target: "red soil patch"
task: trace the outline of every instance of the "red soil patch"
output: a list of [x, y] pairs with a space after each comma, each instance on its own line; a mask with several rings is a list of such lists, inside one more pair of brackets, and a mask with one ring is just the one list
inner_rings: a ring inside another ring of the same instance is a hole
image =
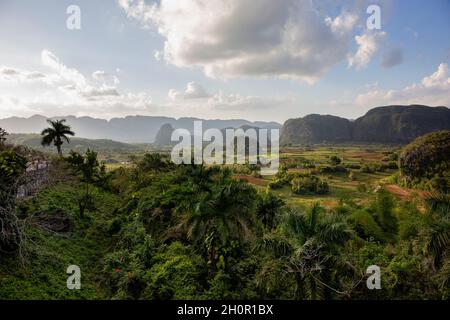
[[383, 158], [383, 154], [373, 152], [359, 152], [357, 153], [350, 153], [346, 155], [344, 155], [344, 158], [354, 158], [372, 160], [380, 160]]
[[244, 180], [251, 184], [262, 186], [266, 186], [268, 183], [268, 182], [260, 178], [252, 177], [254, 176], [242, 175], [233, 175], [233, 178], [237, 180]]

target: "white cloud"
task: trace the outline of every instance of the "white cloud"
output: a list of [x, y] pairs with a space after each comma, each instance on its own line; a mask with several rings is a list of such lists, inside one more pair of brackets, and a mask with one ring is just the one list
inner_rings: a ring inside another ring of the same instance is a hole
[[129, 93], [121, 94], [118, 89], [119, 79], [115, 76], [102, 71], [93, 72], [91, 81], [76, 69], [67, 67], [57, 56], [48, 50], [44, 49], [41, 54], [42, 65], [49, 68], [48, 72], [29, 71], [6, 67], [0, 67], [0, 80], [12, 84], [15, 95], [0, 94], [0, 116], [43, 114], [52, 116], [72, 114], [77, 115], [96, 115], [103, 118], [132, 113], [148, 114], [155, 108], [149, 95], [145, 93]]
[[449, 68], [447, 63], [441, 63], [438, 68], [436, 72], [429, 76], [424, 78], [422, 81], [422, 85], [427, 88], [434, 87], [439, 87], [443, 89], [449, 89], [450, 87], [450, 75]]
[[[120, 82], [117, 76], [108, 74], [107, 72], [98, 70], [98, 71], [93, 72], [92, 77], [95, 81], [102, 82], [105, 84], [108, 82], [112, 83], [112, 84], [116, 85], [120, 84]], [[116, 72], [118, 72], [121, 70], [117, 69], [118, 70], [120, 70]]]
[[164, 51], [164, 59], [169, 63], [179, 67], [201, 67], [207, 76], [214, 78], [227, 78], [245, 76], [270, 76], [299, 79], [311, 82], [317, 81], [321, 77], [333, 66], [346, 58], [352, 38], [352, 31], [358, 20], [356, 15], [346, 12], [334, 17], [315, 8], [311, 0], [284, 0], [280, 1], [266, 0], [243, 1], [239, 0], [218, 0], [214, 1], [200, 0], [162, 0], [157, 3], [147, 4], [142, 0], [119, 0], [118, 4], [126, 13], [128, 17], [138, 20], [142, 25], [148, 28], [154, 26], [165, 39]]
[[386, 36], [386, 32], [373, 31], [369, 30], [363, 34], [355, 37], [356, 43], [358, 44], [358, 48], [355, 54], [348, 57], [348, 68], [354, 67], [358, 70], [365, 68], [379, 48], [382, 42]]
[[44, 82], [48, 81], [48, 79], [46, 75], [40, 72], [34, 71], [29, 71], [21, 70], [9, 67], [0, 67], [0, 80], [6, 81], [25, 82]]
[[206, 98], [210, 97], [210, 94], [199, 84], [195, 82], [189, 82], [184, 92], [181, 92], [174, 89], [171, 89], [168, 94], [170, 100], [176, 101], [174, 100], [191, 99], [199, 99]]
[[84, 96], [85, 97], [92, 97], [111, 96], [120, 96], [119, 92], [118, 92], [117, 88], [113, 87], [103, 86], [98, 88], [89, 86], [89, 87], [84, 88], [84, 90], [80, 91], [80, 94]]
[[95, 71], [94, 73], [93, 71], [92, 78], [95, 80], [100, 81], [104, 80], [106, 76], [106, 72], [104, 71]]
[[220, 93], [215, 94], [208, 99], [207, 104], [211, 109], [232, 110], [243, 110], [252, 111], [264, 109], [276, 109], [282, 105], [286, 105], [291, 103], [295, 103], [298, 99], [291, 99], [291, 97], [284, 97], [280, 98], [257, 96], [246, 96], [238, 94], [225, 94], [222, 92], [218, 92]]
[[399, 90], [384, 90], [376, 88], [357, 96], [356, 100], [356, 104], [363, 107], [370, 107], [391, 104], [423, 104], [433, 106], [450, 106], [450, 71], [447, 63], [441, 63], [436, 71], [429, 76], [423, 78], [419, 84], [415, 83]]
[[156, 61], [161, 61], [163, 59], [163, 55], [164, 55], [162, 51], [156, 50], [154, 52], [154, 57]]
[[53, 81], [57, 82], [58, 81], [67, 81], [75, 84], [80, 87], [86, 85], [86, 80], [84, 76], [77, 70], [72, 68], [69, 68], [59, 60], [59, 58], [47, 49], [43, 49], [41, 53], [41, 60], [43, 65], [46, 66], [56, 73], [52, 75]]

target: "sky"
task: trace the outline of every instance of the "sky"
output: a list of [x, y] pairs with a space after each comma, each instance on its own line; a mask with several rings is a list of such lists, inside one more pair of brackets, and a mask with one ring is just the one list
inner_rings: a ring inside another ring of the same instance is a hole
[[[89, 116], [107, 119], [132, 115], [142, 115], [220, 119], [244, 118], [249, 120], [276, 121], [280, 122], [312, 113], [329, 114], [355, 119], [374, 107], [393, 104], [424, 104], [432, 106], [450, 106], [450, 0], [444, 0], [344, 0], [103, 0], [99, 1], [85, 0], [0, 0], [0, 118], [15, 116], [26, 117], [36, 114], [47, 116]], [[380, 14], [367, 8], [379, 7]]]

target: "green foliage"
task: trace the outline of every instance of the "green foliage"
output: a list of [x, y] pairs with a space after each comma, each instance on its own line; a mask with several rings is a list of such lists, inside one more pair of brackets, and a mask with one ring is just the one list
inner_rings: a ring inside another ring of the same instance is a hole
[[191, 249], [184, 246], [180, 243], [174, 241], [164, 252], [157, 254], [154, 258], [154, 263], [147, 273], [148, 285], [144, 292], [144, 297], [148, 299], [193, 299], [197, 297], [200, 287], [201, 264], [202, 258], [194, 254]]
[[394, 200], [393, 196], [384, 189], [382, 189], [378, 192], [377, 196], [374, 207], [375, 207], [375, 211], [376, 217], [378, 222], [381, 227], [390, 238], [395, 237], [398, 231], [398, 224], [397, 219], [393, 211], [394, 207]]
[[329, 191], [329, 186], [327, 182], [321, 179], [316, 176], [304, 176], [302, 177], [295, 178], [291, 180], [292, 192], [296, 194], [302, 195], [311, 194], [327, 194]]
[[355, 210], [348, 218], [349, 223], [352, 225], [358, 236], [364, 239], [368, 239], [372, 238], [380, 241], [384, 241], [385, 239], [382, 228], [378, 225], [375, 219], [372, 214], [365, 210]]
[[7, 138], [6, 137], [10, 134], [7, 131], [0, 127], [0, 145], [4, 144]]
[[0, 179], [6, 179], [7, 177], [11, 178], [16, 177], [22, 173], [25, 169], [26, 162], [26, 158], [16, 152], [12, 150], [6, 150], [1, 152], [0, 153]]
[[7, 252], [14, 251], [22, 245], [22, 234], [18, 219], [15, 212], [18, 183], [18, 179], [25, 169], [26, 163], [26, 158], [23, 156], [12, 150], [7, 149], [0, 152], [0, 235], [0, 258], [3, 252]]
[[95, 201], [90, 193], [89, 186], [93, 184], [100, 186], [105, 186], [108, 176], [106, 173], [106, 169], [104, 165], [99, 163], [97, 159], [97, 153], [88, 149], [84, 156], [80, 154], [72, 151], [66, 160], [72, 169], [80, 176], [81, 180], [84, 184], [84, 192], [81, 193], [78, 200], [80, 217], [83, 217], [85, 210], [91, 211], [95, 210]]
[[418, 138], [409, 145], [405, 147], [400, 157], [400, 169], [408, 184], [411, 185], [416, 185], [429, 180], [434, 179], [431, 183], [427, 185], [431, 189], [443, 192], [449, 192], [450, 166], [450, 131], [438, 131]]
[[341, 164], [341, 159], [339, 157], [335, 156], [331, 156], [329, 160], [330, 164], [334, 166], [336, 166], [340, 164]]
[[68, 144], [70, 141], [68, 135], [73, 136], [76, 134], [71, 130], [70, 126], [63, 124], [67, 121], [64, 119], [59, 120], [47, 120], [51, 127], [45, 129], [41, 132], [42, 140], [41, 144], [44, 146], [48, 146], [53, 143], [57, 149], [58, 154], [62, 157], [62, 152], [61, 147], [63, 143], [63, 138]]
[[[85, 154], [71, 153], [60, 173], [66, 179], [48, 187], [30, 198], [19, 201], [14, 211], [26, 226], [23, 231], [25, 240], [23, 261], [17, 252], [0, 258], [0, 299], [222, 299], [440, 299], [449, 297], [450, 253], [449, 246], [450, 232], [448, 195], [433, 193], [422, 202], [420, 198], [407, 202], [397, 200], [383, 189], [375, 193], [369, 192], [367, 176], [358, 172], [359, 193], [348, 193], [346, 188], [338, 188], [325, 198], [336, 199], [336, 195], [343, 195], [337, 205], [323, 207], [317, 204], [303, 206], [290, 200], [316, 201], [318, 194], [329, 193], [328, 186], [324, 180], [304, 169], [304, 158], [290, 164], [301, 169], [288, 171], [285, 166], [272, 183], [281, 187], [291, 184], [300, 195], [287, 200], [283, 190], [271, 192], [234, 179], [230, 169], [199, 165], [173, 165], [163, 156], [152, 153], [134, 161], [135, 166], [106, 172], [94, 151]], [[78, 264], [83, 271], [82, 290], [66, 290], [66, 269], [69, 264]], [[382, 272], [382, 289], [368, 291], [365, 284], [367, 266], [380, 265]], [[80, 216], [80, 195], [87, 195], [94, 205], [88, 216]], [[54, 231], [53, 222], [60, 216], [69, 227]], [[19, 177], [23, 170], [19, 167], [12, 176]], [[333, 179], [347, 175], [333, 172]], [[256, 172], [257, 168], [246, 167], [249, 173]]]
[[137, 165], [139, 169], [140, 170], [144, 171], [157, 170], [163, 170], [167, 168], [171, 167], [171, 163], [169, 159], [157, 153], [156, 154], [152, 154], [146, 153], [143, 158], [142, 160], [138, 161]]
[[259, 197], [256, 211], [257, 217], [263, 224], [265, 228], [271, 230], [274, 226], [275, 218], [285, 204], [283, 200], [269, 192]]

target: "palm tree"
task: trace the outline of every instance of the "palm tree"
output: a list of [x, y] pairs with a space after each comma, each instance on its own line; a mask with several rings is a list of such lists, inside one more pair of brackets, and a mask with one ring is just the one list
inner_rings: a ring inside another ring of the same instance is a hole
[[428, 228], [426, 234], [425, 252], [432, 258], [432, 266], [434, 269], [439, 268], [442, 264], [447, 263], [444, 259], [449, 259], [450, 247], [450, 195], [437, 192], [432, 192], [427, 195], [426, 200], [428, 206], [427, 217]]
[[207, 252], [210, 266], [213, 273], [217, 270], [217, 263], [225, 257], [218, 256], [218, 251], [230, 244], [230, 240], [244, 241], [249, 239], [253, 234], [252, 230], [255, 224], [254, 208], [255, 198], [255, 193], [253, 188], [241, 182], [235, 181], [231, 181], [224, 185], [219, 185], [212, 188], [211, 192], [207, 192], [202, 195], [200, 200], [187, 210], [183, 217], [179, 227], [186, 230], [188, 238], [196, 244], [205, 245]]
[[63, 143], [63, 139], [70, 143], [70, 139], [66, 136], [69, 135], [74, 136], [75, 135], [70, 126], [63, 124], [67, 121], [64, 119], [60, 120], [46, 120], [50, 125], [50, 127], [43, 130], [40, 134], [43, 136], [41, 144], [44, 146], [48, 146], [52, 144], [52, 143], [56, 146], [59, 156], [62, 157], [61, 147]]
[[273, 255], [284, 267], [285, 272], [293, 276], [297, 285], [296, 296], [300, 299], [309, 298], [314, 300], [320, 297], [331, 298], [331, 291], [340, 292], [334, 288], [336, 269], [345, 270], [345, 265], [339, 254], [339, 246], [350, 238], [351, 232], [347, 225], [339, 215], [324, 215], [324, 210], [316, 203], [306, 212], [300, 213], [293, 209], [288, 208], [282, 217], [281, 226], [274, 232], [265, 235], [257, 247]]
[[258, 203], [257, 208], [257, 215], [258, 219], [262, 222], [265, 228], [270, 231], [274, 228], [275, 223], [274, 223], [276, 215], [285, 204], [283, 200], [269, 192], [263, 195], [262, 195]]

